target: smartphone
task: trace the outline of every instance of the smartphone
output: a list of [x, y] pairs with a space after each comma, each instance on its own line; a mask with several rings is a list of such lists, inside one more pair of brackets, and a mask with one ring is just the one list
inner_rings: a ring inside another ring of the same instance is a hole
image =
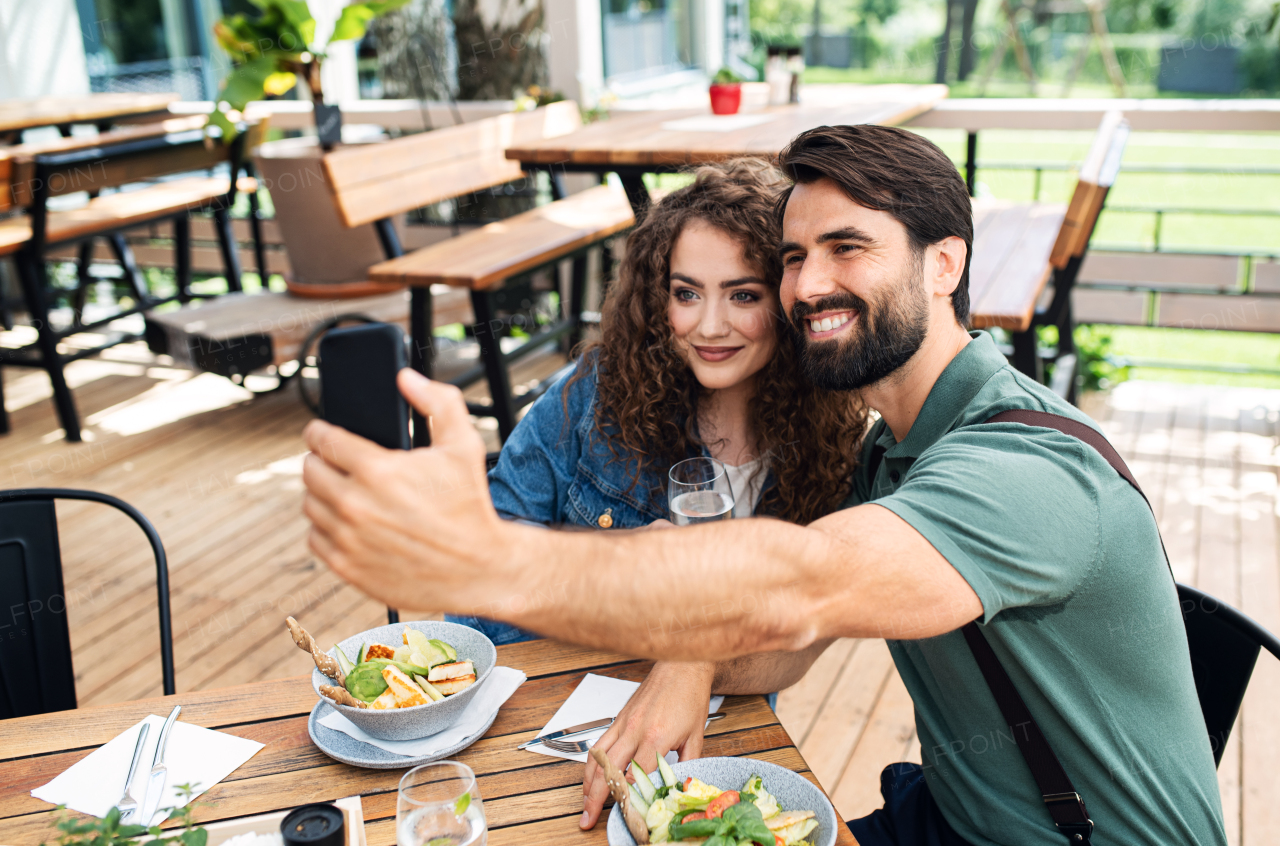
[[409, 405], [396, 386], [396, 374], [407, 365], [405, 337], [399, 326], [386, 323], [372, 323], [334, 329], [325, 334], [319, 344], [320, 403], [323, 419], [389, 449], [410, 449]]

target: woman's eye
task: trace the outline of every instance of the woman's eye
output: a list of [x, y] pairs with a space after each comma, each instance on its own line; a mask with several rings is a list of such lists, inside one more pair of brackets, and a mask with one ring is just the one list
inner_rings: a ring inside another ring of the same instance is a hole
[[675, 298], [680, 301], [691, 301], [696, 298], [696, 293], [690, 289], [679, 289], [674, 294]]
[[760, 299], [758, 295], [748, 291], [739, 291], [734, 293], [732, 299], [737, 302], [744, 303], [752, 303], [756, 302]]

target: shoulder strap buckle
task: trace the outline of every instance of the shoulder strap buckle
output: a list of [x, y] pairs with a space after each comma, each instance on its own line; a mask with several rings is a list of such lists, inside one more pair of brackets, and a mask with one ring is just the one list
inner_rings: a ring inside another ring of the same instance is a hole
[[1044, 794], [1042, 798], [1046, 804], [1058, 830], [1067, 837], [1070, 843], [1089, 844], [1094, 825], [1093, 821], [1089, 818], [1083, 799], [1075, 791], [1066, 793]]

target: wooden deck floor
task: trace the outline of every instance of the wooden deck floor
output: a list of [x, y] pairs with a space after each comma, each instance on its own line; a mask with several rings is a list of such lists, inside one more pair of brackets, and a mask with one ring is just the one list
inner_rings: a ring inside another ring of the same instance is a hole
[[[1277, 551], [1280, 391], [1132, 382], [1121, 384], [1105, 398], [1094, 398], [1085, 408], [1100, 421], [1153, 503], [1177, 579], [1232, 603], [1274, 632], [1280, 632], [1280, 562]], [[890, 762], [920, 760], [910, 700], [882, 641], [846, 640], [835, 643], [797, 686], [781, 693], [778, 714], [846, 820], [864, 816], [883, 804], [879, 791], [879, 771]], [[1280, 663], [1263, 652], [1219, 772], [1229, 842], [1235, 846], [1267, 846], [1280, 842], [1280, 769]]]
[[[335, 579], [307, 553], [300, 507], [301, 429], [310, 417], [293, 390], [255, 398], [221, 378], [163, 367], [137, 345], [113, 348], [101, 358], [77, 362], [67, 370], [86, 424], [86, 443], [72, 446], [61, 440], [43, 372], [6, 368], [3, 376], [14, 431], [0, 439], [0, 489], [35, 486], [84, 487], [116, 494], [137, 506], [156, 524], [170, 557], [178, 689], [211, 688], [305, 672], [310, 662], [286, 637], [280, 619], [288, 613], [299, 617], [323, 642], [378, 624], [385, 610]], [[1178, 577], [1235, 604], [1274, 631], [1280, 631], [1280, 566], [1277, 562], [1277, 438], [1280, 392], [1132, 382], [1090, 406], [1153, 499]], [[67, 502], [59, 506], [69, 611], [80, 702], [94, 705], [160, 693], [153, 566], [141, 535], [126, 518], [98, 506]], [[833, 645], [801, 683], [781, 695], [779, 714], [846, 819], [864, 815], [880, 805], [878, 774], [886, 763], [919, 759], [910, 701], [882, 642], [846, 640]], [[1264, 654], [1220, 772], [1230, 843], [1246, 846], [1280, 843], [1280, 685], [1280, 666]]]

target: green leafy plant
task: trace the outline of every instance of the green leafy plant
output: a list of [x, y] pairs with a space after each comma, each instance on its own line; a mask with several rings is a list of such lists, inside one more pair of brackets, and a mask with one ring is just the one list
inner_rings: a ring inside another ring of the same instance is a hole
[[743, 82], [743, 78], [731, 69], [727, 67], [723, 67], [717, 71], [712, 80], [712, 84], [722, 85], [739, 84]]
[[232, 60], [233, 67], [221, 86], [209, 123], [221, 128], [225, 141], [236, 135], [236, 120], [249, 102], [270, 95], [281, 95], [294, 88], [300, 76], [306, 82], [315, 102], [324, 102], [320, 71], [327, 46], [336, 42], [361, 38], [374, 18], [407, 4], [410, 0], [363, 0], [344, 7], [326, 44], [316, 44], [316, 22], [305, 0], [249, 0], [263, 12], [254, 18], [242, 14], [226, 15], [213, 26], [216, 39]]
[[[53, 826], [58, 830], [57, 846], [154, 846], [164, 844], [179, 844], [183, 846], [206, 846], [208, 835], [204, 828], [196, 825], [195, 809], [208, 803], [190, 803], [196, 791], [196, 785], [182, 784], [175, 787], [177, 793], [186, 801], [174, 817], [182, 823], [182, 829], [169, 831], [169, 836], [158, 826], [122, 825], [120, 808], [113, 807], [104, 818], [80, 819], [65, 813], [65, 805], [58, 805], [59, 813]], [[141, 839], [150, 834], [151, 840]], [[167, 808], [171, 813], [175, 808]]]

